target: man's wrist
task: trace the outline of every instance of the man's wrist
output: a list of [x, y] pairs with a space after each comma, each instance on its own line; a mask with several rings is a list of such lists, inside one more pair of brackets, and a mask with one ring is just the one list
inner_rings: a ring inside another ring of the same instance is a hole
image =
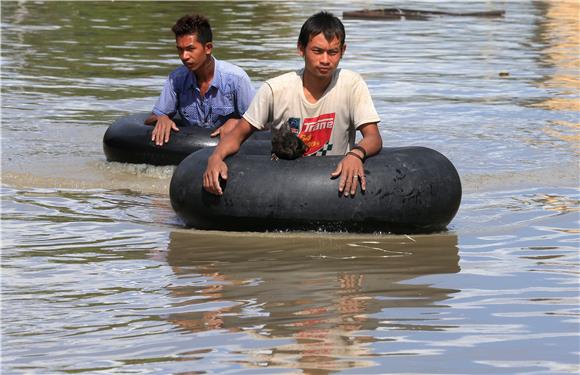
[[364, 163], [364, 158], [358, 153], [353, 151], [349, 151], [346, 155], [348, 156], [352, 156], [358, 159], [363, 163]]
[[208, 159], [208, 163], [210, 162], [214, 163], [216, 162], [220, 162], [224, 160], [221, 156], [215, 153], [213, 153]]
[[361, 156], [363, 161], [366, 160], [367, 156], [367, 152], [365, 148], [363, 146], [359, 145], [355, 145], [352, 149], [351, 152], [355, 151]]

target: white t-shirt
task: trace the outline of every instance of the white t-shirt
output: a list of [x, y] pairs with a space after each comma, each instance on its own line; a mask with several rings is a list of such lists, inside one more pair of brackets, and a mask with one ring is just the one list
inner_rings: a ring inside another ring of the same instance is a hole
[[303, 69], [284, 74], [267, 81], [261, 86], [248, 109], [243, 116], [250, 124], [259, 130], [268, 129], [278, 129], [287, 121], [292, 131], [298, 135], [308, 147], [305, 156], [312, 155], [344, 155], [354, 144], [357, 129], [363, 124], [380, 122], [367, 86], [360, 74], [344, 69], [337, 69], [334, 73], [330, 84], [320, 99], [315, 104], [308, 102], [304, 94], [302, 81]]

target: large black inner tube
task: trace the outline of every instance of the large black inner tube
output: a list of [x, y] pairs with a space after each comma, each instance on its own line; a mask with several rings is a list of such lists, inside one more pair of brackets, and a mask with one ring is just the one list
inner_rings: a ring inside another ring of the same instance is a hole
[[202, 186], [202, 177], [207, 165], [207, 160], [214, 148], [203, 149], [188, 156], [175, 170], [170, 185], [170, 197], [173, 208], [187, 226], [202, 229], [235, 230], [312, 230], [411, 233], [425, 233], [444, 230], [458, 210], [461, 198], [461, 185], [459, 176], [455, 168], [447, 158], [438, 152], [425, 147], [401, 147], [397, 148], [383, 148], [380, 154], [365, 161], [365, 172], [367, 179], [367, 190], [363, 195], [360, 191], [353, 197], [344, 197], [338, 193], [338, 180], [329, 178], [341, 156], [305, 157], [294, 160], [271, 160], [270, 156], [239, 153], [226, 159], [229, 170], [227, 181], [223, 183], [224, 196], [215, 196], [205, 191]]
[[[157, 147], [151, 140], [151, 136], [154, 126], [145, 125], [144, 121], [151, 113], [140, 113], [122, 117], [113, 122], [106, 131], [103, 138], [103, 148], [107, 161], [157, 165], [177, 165], [191, 153], [200, 149], [217, 145], [219, 138], [210, 138], [212, 130], [184, 124], [182, 120], [178, 117], [174, 119], [180, 131], [171, 133], [169, 143]], [[247, 143], [246, 148], [255, 147], [267, 154], [270, 148], [270, 132], [256, 132]]]

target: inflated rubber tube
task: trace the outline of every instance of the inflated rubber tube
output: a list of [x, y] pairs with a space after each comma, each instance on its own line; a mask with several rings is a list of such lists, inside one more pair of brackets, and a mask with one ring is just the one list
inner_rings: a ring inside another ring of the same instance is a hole
[[[158, 146], [150, 139], [154, 126], [145, 125], [144, 121], [150, 113], [139, 113], [122, 117], [113, 122], [106, 131], [103, 138], [103, 148], [107, 161], [159, 165], [177, 165], [191, 153], [205, 147], [216, 146], [219, 139], [210, 137], [212, 130], [183, 124], [182, 120], [178, 118], [174, 119], [180, 131], [172, 133], [168, 142], [162, 146]], [[259, 148], [263, 150], [270, 148], [269, 142], [270, 136], [268, 132], [258, 132], [251, 138], [260, 142]], [[255, 146], [255, 143], [250, 143]]]
[[402, 147], [398, 148], [383, 148], [380, 154], [368, 159], [365, 163], [367, 189], [365, 193], [358, 192], [354, 197], [344, 197], [338, 193], [338, 179], [331, 179], [330, 174], [342, 156], [306, 157], [293, 160], [272, 160], [266, 155], [237, 154], [226, 159], [228, 167], [228, 178], [222, 185], [224, 192], [223, 196], [215, 196], [205, 191], [202, 186], [202, 177], [212, 148], [204, 149], [189, 155], [175, 170], [170, 185], [170, 196], [172, 207], [187, 226], [203, 229], [234, 230], [312, 230], [411, 233], [424, 233], [444, 230], [458, 210], [462, 193], [459, 175], [451, 162], [439, 152], [423, 147]]

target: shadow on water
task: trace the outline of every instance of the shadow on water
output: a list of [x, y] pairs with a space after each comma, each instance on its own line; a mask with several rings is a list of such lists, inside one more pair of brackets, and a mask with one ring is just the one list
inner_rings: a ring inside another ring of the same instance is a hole
[[[375, 333], [384, 324], [381, 315], [390, 308], [446, 308], [445, 300], [458, 291], [409, 280], [428, 275], [458, 273], [460, 269], [456, 235], [451, 234], [427, 236], [352, 237], [348, 236], [253, 235], [248, 236], [175, 231], [170, 234], [167, 261], [177, 277], [174, 285], [168, 286], [171, 295], [180, 297], [179, 306], [187, 312], [172, 313], [164, 318], [183, 330], [194, 333], [217, 330], [248, 334], [252, 340], [271, 340], [259, 345], [269, 345], [270, 350], [256, 352], [251, 345], [241, 345], [251, 359], [241, 361], [245, 366], [296, 367], [322, 374], [341, 369], [372, 366], [372, 343], [381, 340]], [[436, 329], [431, 325], [415, 320], [389, 319], [389, 323], [410, 331]], [[438, 319], [430, 314], [429, 321]], [[191, 282], [202, 277], [203, 282]]]

